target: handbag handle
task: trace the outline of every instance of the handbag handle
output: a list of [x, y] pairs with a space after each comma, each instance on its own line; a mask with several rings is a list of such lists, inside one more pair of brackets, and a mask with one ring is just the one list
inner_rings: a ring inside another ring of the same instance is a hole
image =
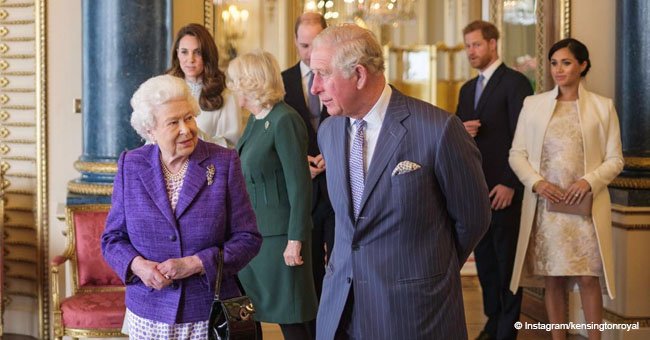
[[215, 284], [215, 295], [214, 299], [219, 301], [219, 296], [222, 277], [223, 265], [224, 260], [223, 249], [219, 248], [218, 257], [218, 263], [217, 276]]

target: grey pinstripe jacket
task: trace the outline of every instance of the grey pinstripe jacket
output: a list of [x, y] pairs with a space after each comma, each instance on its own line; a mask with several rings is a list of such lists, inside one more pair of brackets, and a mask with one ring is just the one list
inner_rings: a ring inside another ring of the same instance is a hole
[[[317, 340], [333, 339], [351, 288], [354, 293], [353, 326], [361, 339], [463, 339], [467, 337], [463, 308], [459, 269], [490, 224], [490, 210], [487, 187], [482, 170], [479, 151], [458, 118], [427, 103], [408, 97], [394, 89], [367, 174], [360, 215], [355, 223], [352, 213], [347, 164], [348, 152], [347, 117], [328, 117], [319, 130], [319, 144], [328, 168], [327, 183], [336, 217], [335, 246], [326, 273], [317, 321]], [[393, 170], [402, 160], [417, 163], [422, 168], [400, 175], [392, 175]]]

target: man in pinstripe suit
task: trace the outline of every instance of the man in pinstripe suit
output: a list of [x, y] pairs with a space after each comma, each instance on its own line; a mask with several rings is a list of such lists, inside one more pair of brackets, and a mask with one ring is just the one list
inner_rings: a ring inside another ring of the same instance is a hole
[[331, 116], [322, 123], [318, 135], [319, 145], [327, 165], [327, 182], [336, 220], [334, 249], [326, 271], [317, 320], [317, 339], [467, 339], [460, 279], [460, 267], [488, 227], [490, 219], [490, 205], [487, 188], [481, 168], [481, 157], [475, 144], [468, 135], [459, 119], [429, 104], [404, 95], [387, 84], [383, 74], [384, 64], [381, 47], [371, 32], [354, 25], [349, 24], [327, 28], [314, 39], [310, 65], [315, 74], [311, 91], [319, 97]]

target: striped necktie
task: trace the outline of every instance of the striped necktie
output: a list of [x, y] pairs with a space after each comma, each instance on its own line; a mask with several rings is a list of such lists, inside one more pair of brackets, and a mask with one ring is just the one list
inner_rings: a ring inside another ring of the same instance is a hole
[[474, 102], [474, 108], [476, 109], [484, 88], [484, 76], [480, 73], [476, 84], [476, 88]]
[[364, 154], [365, 138], [365, 132], [366, 122], [361, 119], [354, 122], [355, 134], [350, 148], [349, 161], [349, 177], [353, 210], [355, 219], [358, 217], [361, 205], [361, 201], [363, 194], [365, 182]]

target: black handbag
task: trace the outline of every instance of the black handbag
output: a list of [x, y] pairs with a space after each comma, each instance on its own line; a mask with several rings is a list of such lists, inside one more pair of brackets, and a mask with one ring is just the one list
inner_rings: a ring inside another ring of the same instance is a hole
[[217, 278], [215, 285], [215, 293], [213, 302], [211, 308], [208, 326], [208, 340], [256, 340], [256, 324], [252, 317], [255, 312], [254, 307], [248, 296], [241, 296], [225, 300], [221, 300], [219, 295], [222, 277], [223, 263], [223, 250], [220, 249], [219, 254]]

